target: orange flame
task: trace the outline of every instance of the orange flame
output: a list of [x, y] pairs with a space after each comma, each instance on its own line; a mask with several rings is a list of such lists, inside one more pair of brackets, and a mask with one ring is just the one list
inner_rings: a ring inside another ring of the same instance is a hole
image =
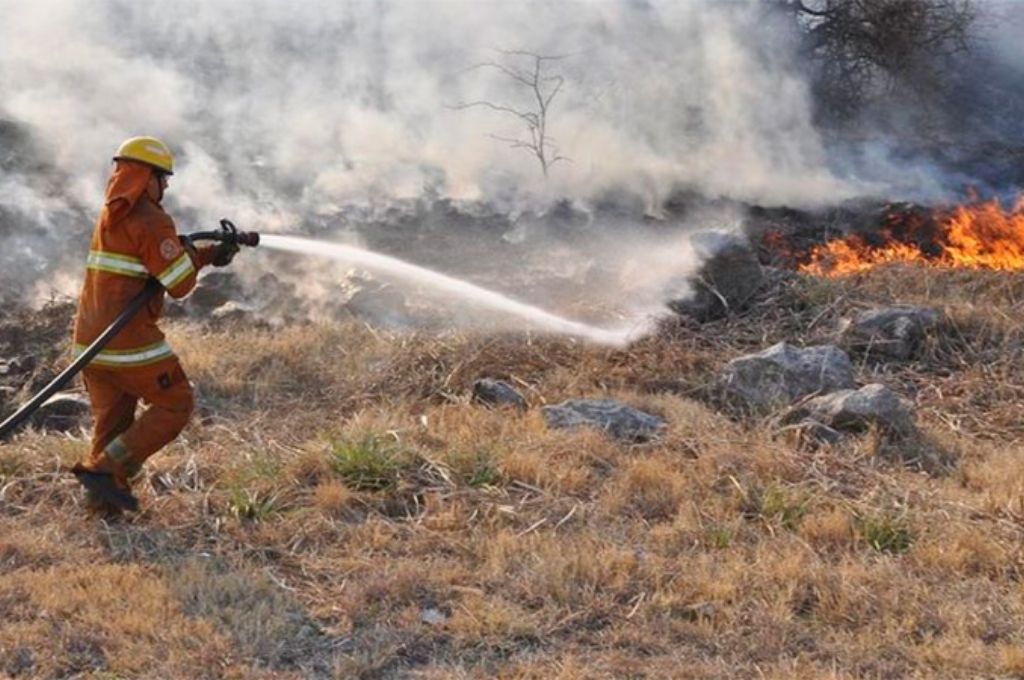
[[833, 277], [864, 271], [876, 266], [891, 263], [916, 263], [939, 267], [1003, 270], [1024, 270], [1024, 197], [1010, 210], [1004, 210], [997, 200], [960, 206], [936, 214], [933, 225], [927, 226], [918, 220], [896, 215], [890, 217], [880, 234], [882, 240], [877, 244], [870, 243], [864, 236], [853, 235], [834, 240], [811, 250], [809, 259], [798, 267], [801, 272]]

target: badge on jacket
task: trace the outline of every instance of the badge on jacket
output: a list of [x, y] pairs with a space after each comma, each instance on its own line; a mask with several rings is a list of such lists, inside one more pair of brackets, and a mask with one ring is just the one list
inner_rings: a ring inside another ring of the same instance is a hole
[[174, 239], [168, 238], [163, 241], [160, 246], [160, 254], [164, 259], [169, 261], [175, 259], [181, 253], [181, 247], [178, 241]]

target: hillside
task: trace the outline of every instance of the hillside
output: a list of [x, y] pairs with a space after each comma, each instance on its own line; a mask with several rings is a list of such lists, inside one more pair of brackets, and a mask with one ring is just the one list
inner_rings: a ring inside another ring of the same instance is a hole
[[[169, 335], [198, 389], [200, 412], [181, 438], [152, 460], [139, 489], [144, 512], [126, 521], [85, 519], [76, 483], [57, 471], [86, 450], [86, 433], [27, 432], [0, 449], [0, 673], [12, 677], [411, 678], [800, 677], [1019, 677], [1024, 675], [1024, 597], [1020, 588], [1024, 477], [1022, 275], [897, 265], [834, 279], [797, 275], [779, 278], [745, 312], [711, 323], [666, 322], [655, 335], [618, 351], [536, 336], [388, 333], [359, 323], [293, 324], [276, 329], [174, 321]], [[853, 355], [858, 384], [881, 382], [913, 401], [921, 436], [896, 446], [874, 431], [824, 445], [803, 440], [772, 417], [750, 418], [724, 408], [712, 386], [726, 361], [784, 340], [803, 346], [832, 341], [841, 319], [870, 306], [895, 302], [931, 305], [948, 317], [914, 360], [894, 362]], [[610, 396], [666, 419], [666, 431], [648, 444], [623, 444], [596, 430], [549, 430], [539, 408], [569, 398]], [[44, 316], [9, 316], [2, 332], [45, 365], [59, 357], [72, 307], [55, 305]], [[470, 400], [471, 383], [481, 377], [503, 378], [519, 388], [531, 408], [491, 410]]]

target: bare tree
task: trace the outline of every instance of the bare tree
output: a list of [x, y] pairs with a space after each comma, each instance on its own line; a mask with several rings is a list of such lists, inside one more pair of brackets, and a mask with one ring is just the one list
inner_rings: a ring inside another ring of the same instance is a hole
[[[521, 50], [498, 50], [503, 60], [484, 62], [473, 66], [467, 70], [484, 69], [494, 69], [526, 91], [531, 103], [530, 108], [525, 108], [483, 100], [460, 103], [452, 108], [461, 109], [483, 107], [515, 118], [525, 126], [526, 135], [521, 137], [507, 137], [491, 134], [492, 138], [507, 143], [513, 148], [524, 150], [537, 159], [545, 178], [547, 178], [551, 167], [559, 161], [571, 161], [560, 154], [554, 141], [548, 134], [549, 115], [552, 103], [566, 82], [561, 75], [547, 75], [547, 68], [551, 63], [564, 59], [564, 55], [543, 55]], [[519, 66], [524, 62], [529, 63], [525, 69]]]
[[873, 94], [891, 92], [898, 88], [912, 88], [919, 94], [933, 93], [941, 87], [943, 66], [949, 58], [968, 49], [970, 30], [976, 15], [975, 0], [766, 0], [777, 8], [791, 12], [803, 35], [805, 52], [816, 64], [819, 95], [825, 108], [840, 117], [849, 117]]

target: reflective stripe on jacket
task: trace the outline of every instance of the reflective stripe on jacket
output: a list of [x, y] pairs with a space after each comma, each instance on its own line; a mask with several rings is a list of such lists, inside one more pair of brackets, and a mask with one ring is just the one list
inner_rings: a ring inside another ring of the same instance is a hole
[[[107, 368], [117, 368], [147, 366], [175, 355], [166, 341], [161, 341], [150, 346], [129, 350], [101, 350], [90, 363]], [[87, 345], [75, 343], [73, 351], [76, 358], [86, 350]]]
[[[174, 223], [161, 206], [145, 193], [146, 186], [153, 171], [146, 165], [130, 161], [118, 161], [107, 185], [105, 202], [94, 229], [75, 324], [74, 339], [77, 353], [98, 337], [144, 286], [147, 278], [155, 276], [173, 298], [182, 298], [194, 288], [198, 270], [212, 261], [214, 248], [206, 247], [191, 252], [182, 247]], [[130, 368], [152, 364], [174, 356], [157, 324], [163, 310], [163, 293], [157, 293], [91, 363], [109, 368]]]

